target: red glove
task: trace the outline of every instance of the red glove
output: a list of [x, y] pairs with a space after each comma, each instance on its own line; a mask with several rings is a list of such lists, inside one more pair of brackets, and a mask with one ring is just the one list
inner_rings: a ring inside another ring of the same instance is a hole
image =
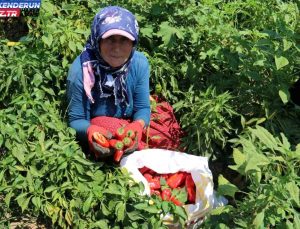
[[133, 121], [133, 122], [128, 124], [128, 125], [125, 126], [125, 132], [129, 131], [127, 130], [132, 130], [134, 131], [136, 135], [136, 139], [138, 147], [135, 148], [138, 148], [140, 150], [144, 148], [142, 143], [141, 140], [144, 126], [143, 128], [143, 126], [141, 122], [139, 121]]
[[93, 135], [95, 132], [99, 132], [100, 133], [108, 139], [111, 139], [112, 137], [112, 133], [104, 128], [96, 125], [90, 125], [87, 130], [87, 134], [89, 147], [91, 151], [95, 154], [96, 158], [102, 157], [106, 157], [112, 155], [113, 151], [112, 153], [111, 150], [109, 148], [103, 147], [95, 142], [93, 139]]

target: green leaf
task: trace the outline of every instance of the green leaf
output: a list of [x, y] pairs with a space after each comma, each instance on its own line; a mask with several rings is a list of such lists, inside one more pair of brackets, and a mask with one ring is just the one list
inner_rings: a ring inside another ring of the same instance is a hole
[[56, 186], [52, 186], [52, 185], [48, 187], [44, 190], [44, 194], [45, 193], [51, 192], [57, 189], [57, 187]]
[[245, 163], [246, 159], [246, 157], [241, 151], [236, 148], [234, 148], [233, 153], [234, 162], [239, 166]]
[[289, 94], [288, 90], [284, 89], [286, 90], [283, 89], [281, 90], [279, 90], [279, 95], [281, 99], [284, 104], [287, 104], [289, 100]]
[[68, 164], [68, 163], [69, 162], [65, 161], [61, 164], [60, 165], [57, 169], [58, 170], [62, 170], [66, 168], [67, 168]]
[[212, 209], [213, 210], [209, 213], [212, 215], [221, 215], [225, 213], [230, 213], [233, 209], [234, 208], [230, 205], [225, 206], [217, 207], [218, 208]]
[[63, 45], [66, 39], [66, 36], [65, 35], [61, 35], [60, 38], [60, 43]]
[[187, 214], [184, 208], [179, 206], [175, 206], [174, 213], [175, 214], [184, 219], [187, 219]]
[[7, 194], [6, 195], [4, 199], [5, 202], [8, 208], [9, 208], [10, 204], [11, 197], [14, 195], [13, 191], [11, 191]]
[[143, 210], [151, 213], [158, 213], [159, 209], [154, 205], [149, 206], [147, 203], [140, 203], [133, 206], [135, 207], [135, 208], [139, 210]]
[[111, 213], [108, 208], [105, 204], [106, 203], [101, 202], [101, 208], [102, 212], [105, 216], [109, 216]]
[[90, 194], [86, 201], [84, 202], [83, 207], [83, 211], [84, 213], [88, 212], [91, 206], [91, 205], [93, 198], [93, 193], [90, 193]]
[[289, 49], [290, 49], [290, 48], [293, 44], [293, 43], [285, 39], [283, 39], [283, 47], [284, 47], [283, 51], [285, 51]]
[[148, 204], [146, 203], [137, 203], [139, 204], [135, 204], [134, 207], [139, 210], [142, 210], [146, 208], [147, 206], [148, 208]]
[[119, 202], [116, 206], [115, 213], [117, 217], [117, 221], [119, 221], [119, 222], [124, 220], [125, 216], [125, 203], [123, 202]]
[[34, 205], [39, 209], [41, 208], [41, 200], [39, 196], [35, 196], [31, 198], [33, 199], [31, 200]]
[[50, 47], [53, 41], [53, 37], [52, 34], [50, 34], [47, 36], [43, 35], [42, 37], [42, 41], [48, 46]]
[[15, 158], [17, 158], [17, 159], [23, 166], [25, 163], [24, 151], [20, 148], [22, 147], [15, 147], [12, 149], [12, 153]]
[[70, 226], [72, 225], [72, 218], [73, 220], [72, 213], [71, 212], [67, 210], [65, 214], [65, 219]]
[[25, 209], [27, 209], [29, 202], [31, 198], [31, 196], [26, 198], [26, 196], [29, 194], [27, 193], [22, 193], [16, 198], [17, 202], [21, 208], [23, 213]]
[[277, 70], [278, 70], [289, 64], [289, 63], [288, 59], [282, 56], [275, 56], [275, 62]]
[[110, 222], [107, 220], [101, 219], [103, 220], [100, 220], [91, 224], [91, 228], [96, 228], [105, 229], [110, 228], [108, 223]]
[[265, 60], [263, 59], [259, 60], [258, 60], [253, 63], [253, 66], [264, 66], [265, 64]]
[[169, 22], [162, 22], [160, 26], [160, 30], [157, 33], [157, 35], [161, 37], [164, 43], [164, 45], [168, 46], [172, 45], [172, 42], [175, 37], [175, 34], [178, 38], [182, 38], [183, 37], [181, 31], [180, 31], [176, 28], [169, 25]]
[[130, 211], [132, 212], [128, 212], [126, 213], [129, 218], [133, 221], [137, 221], [144, 218], [142, 213], [139, 211]]
[[167, 201], [163, 201], [162, 204], [162, 209], [164, 213], [169, 213], [170, 209], [170, 203]]
[[0, 133], [0, 148], [4, 142], [4, 139], [2, 135]]
[[296, 185], [294, 181], [290, 182], [286, 184], [286, 188], [288, 191], [292, 200], [297, 204], [297, 207], [300, 207], [299, 196], [299, 189], [297, 185]]
[[[43, 86], [41, 88], [50, 95], [55, 96], [56, 96], [56, 95], [52, 88], [48, 88]], [[47, 123], [46, 124], [47, 126]]]
[[274, 150], [277, 146], [277, 142], [276, 140], [270, 132], [266, 129], [260, 126], [256, 126], [256, 129], [251, 129], [251, 133], [252, 133], [265, 145], [270, 149]]
[[227, 195], [233, 197], [234, 197], [235, 193], [239, 190], [235, 185], [230, 183], [225, 177], [222, 176], [224, 175], [219, 175], [218, 180], [218, 185], [219, 183], [218, 190], [218, 194], [223, 195]]
[[6, 170], [7, 169], [3, 169], [0, 173], [0, 185], [1, 183], [1, 182], [4, 176], [4, 174]]
[[152, 38], [153, 36], [153, 27], [149, 26], [146, 27], [142, 28], [141, 29], [141, 35], [142, 33], [144, 37], [145, 36], [149, 38]]
[[259, 167], [262, 167], [271, 163], [271, 162], [267, 157], [262, 154], [257, 153], [248, 156], [248, 160], [246, 164], [245, 170], [246, 174], [248, 172], [256, 171], [261, 172], [261, 168]]
[[69, 41], [68, 45], [70, 49], [74, 52], [76, 52], [76, 45], [73, 41]]
[[300, 220], [298, 214], [299, 216], [298, 212], [296, 213], [294, 213], [294, 224], [293, 222], [294, 228], [300, 228]]
[[123, 195], [123, 194], [120, 189], [120, 186], [116, 184], [110, 184], [107, 189], [103, 191], [103, 193], [107, 193], [117, 195]]
[[255, 218], [253, 222], [253, 224], [255, 227], [256, 228], [265, 228], [263, 227], [264, 225], [264, 211], [263, 211], [259, 213], [258, 213]]
[[80, 164], [90, 166], [94, 165], [95, 164], [90, 161], [80, 156], [76, 155], [72, 158], [78, 162], [80, 162]]

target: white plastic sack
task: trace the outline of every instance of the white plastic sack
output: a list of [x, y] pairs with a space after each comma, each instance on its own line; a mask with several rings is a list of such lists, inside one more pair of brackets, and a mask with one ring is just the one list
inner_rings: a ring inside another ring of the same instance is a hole
[[120, 166], [126, 168], [136, 182], [143, 182], [145, 189], [144, 194], [150, 195], [150, 188], [147, 181], [138, 169], [145, 166], [160, 174], [174, 173], [181, 171], [191, 173], [193, 179], [196, 187], [196, 200], [195, 204], [187, 204], [183, 206], [187, 213], [188, 217], [187, 224], [198, 220], [206, 215], [209, 211], [218, 206], [224, 205], [225, 199], [216, 198], [213, 188], [213, 177], [208, 165], [208, 158], [199, 156], [196, 156], [180, 152], [161, 149], [147, 149], [145, 150], [137, 151], [130, 155], [121, 159]]

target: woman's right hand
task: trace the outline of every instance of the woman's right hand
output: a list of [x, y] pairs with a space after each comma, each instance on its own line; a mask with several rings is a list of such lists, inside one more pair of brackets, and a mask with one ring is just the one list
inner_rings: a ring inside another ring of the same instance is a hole
[[112, 134], [111, 132], [102, 127], [100, 127], [96, 125], [90, 125], [87, 130], [87, 134], [88, 142], [90, 150], [94, 153], [96, 158], [107, 157], [112, 155], [114, 153], [110, 150], [109, 146], [107, 147], [102, 146], [95, 141], [93, 137], [93, 135], [97, 132], [103, 135], [105, 138], [110, 139], [111, 139], [113, 135]]

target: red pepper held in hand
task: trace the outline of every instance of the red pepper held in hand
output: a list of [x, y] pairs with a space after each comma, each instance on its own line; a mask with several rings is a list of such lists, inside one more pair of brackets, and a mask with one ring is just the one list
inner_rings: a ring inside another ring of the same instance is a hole
[[114, 160], [115, 162], [119, 162], [122, 157], [124, 153], [124, 151], [122, 150], [117, 150], [114, 155]]
[[128, 137], [132, 139], [136, 138], [134, 137], [136, 136], [134, 131], [132, 130], [127, 130], [126, 135]]
[[125, 137], [122, 142], [123, 142], [124, 146], [126, 147], [130, 147], [133, 143], [132, 139], [128, 137]]
[[118, 128], [115, 134], [116, 138], [120, 140], [124, 140], [122, 139], [124, 138], [126, 133], [125, 132], [125, 128], [123, 127], [119, 127], [121, 128]]
[[115, 139], [111, 139], [110, 141], [109, 139], [109, 144], [113, 149], [118, 150], [122, 150], [124, 146], [123, 142], [119, 140]]
[[93, 138], [96, 142], [98, 144], [103, 147], [108, 148], [109, 146], [109, 142], [106, 138], [105, 136], [98, 132], [94, 132], [92, 136], [93, 136]]

